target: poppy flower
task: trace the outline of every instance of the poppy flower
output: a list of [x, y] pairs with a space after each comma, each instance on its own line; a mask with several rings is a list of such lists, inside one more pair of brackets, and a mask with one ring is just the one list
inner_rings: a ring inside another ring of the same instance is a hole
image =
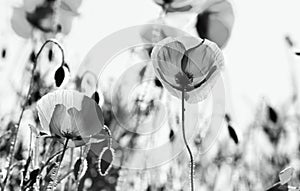
[[205, 99], [216, 82], [217, 79], [224, 64], [223, 54], [216, 44], [208, 40], [190, 36], [183, 36], [175, 38], [169, 37], [157, 43], [154, 48], [151, 57], [156, 75], [162, 83], [165, 88], [174, 96], [181, 98], [183, 88], [185, 92], [185, 100], [190, 103], [195, 103]]
[[211, 1], [208, 1], [201, 6], [196, 6], [194, 10], [197, 14], [197, 17], [195, 25], [197, 33], [201, 38], [205, 38], [210, 40], [214, 42], [221, 48], [225, 46], [231, 34], [232, 29], [234, 21], [234, 15], [232, 6], [230, 2], [226, 0], [215, 0]]
[[56, 1], [42, 0], [24, 0], [22, 7], [14, 7], [13, 14], [11, 20], [11, 24], [14, 31], [20, 36], [24, 38], [30, 38], [32, 34], [33, 29], [38, 29], [43, 32], [48, 33], [53, 33], [60, 32], [66, 35], [70, 32], [73, 18], [78, 15], [77, 9], [78, 9], [80, 5], [82, 0], [61, 0], [59, 7], [56, 7]]
[[81, 146], [90, 143], [99, 142], [105, 140], [105, 133], [102, 134], [101, 131], [104, 126], [104, 120], [102, 110], [94, 100], [77, 91], [65, 90], [58, 90], [42, 97], [37, 103], [37, 109], [42, 128], [51, 133], [51, 135], [55, 137], [62, 143], [64, 143], [66, 138], [70, 140], [68, 146], [73, 147]]
[[234, 15], [232, 5], [228, 0], [205, 0], [201, 1], [197, 0], [173, 0], [169, 1], [163, 0], [153, 0], [158, 4], [165, 8], [167, 12], [189, 12], [196, 13], [196, 17], [195, 28], [200, 38], [204, 38], [212, 41], [216, 43], [220, 48], [224, 48], [231, 34], [232, 29], [234, 21]]

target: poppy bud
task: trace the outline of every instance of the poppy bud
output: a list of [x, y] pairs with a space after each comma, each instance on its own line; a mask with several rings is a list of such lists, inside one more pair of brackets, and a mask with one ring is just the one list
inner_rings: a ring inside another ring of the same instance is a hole
[[93, 98], [98, 105], [100, 100], [100, 99], [99, 95], [97, 91], [95, 91], [92, 96], [92, 100]]
[[235, 131], [231, 125], [228, 125], [228, 129], [230, 137], [232, 138], [236, 145], [237, 143], [238, 145], [239, 140], [238, 142], [238, 138], [237, 135]]
[[171, 128], [169, 135], [169, 139], [172, 143], [175, 137], [174, 134], [174, 132]]
[[87, 169], [87, 163], [86, 159], [79, 158], [75, 163], [73, 172], [74, 174], [75, 179], [78, 180], [82, 178], [85, 173]]
[[292, 177], [294, 172], [294, 168], [290, 167], [289, 167], [285, 169], [280, 172], [279, 175], [280, 182], [282, 185], [286, 184], [290, 181]]
[[53, 50], [51, 49], [49, 49], [48, 54], [48, 60], [51, 62], [53, 59]]
[[3, 59], [6, 57], [6, 49], [4, 48], [3, 47], [1, 55]]
[[271, 106], [267, 106], [268, 112], [268, 114], [269, 120], [275, 123], [278, 121], [278, 116], [276, 111]]
[[63, 68], [62, 66], [58, 68], [55, 73], [55, 77], [54, 75], [56, 86], [59, 87], [61, 85], [65, 77], [65, 73]]
[[227, 123], [230, 123], [231, 122], [231, 118], [229, 114], [225, 114], [225, 119]]
[[155, 81], [155, 86], [158, 86], [156, 87], [162, 88], [163, 87], [162, 84], [158, 79], [159, 78], [155, 78], [154, 83]]
[[103, 176], [107, 175], [107, 174], [110, 169], [111, 168], [114, 156], [114, 150], [111, 148], [105, 147], [100, 154], [98, 164], [98, 172], [99, 172], [101, 176]]
[[285, 37], [286, 43], [290, 46], [288, 47], [293, 47], [294, 45], [294, 44], [290, 37], [288, 36]]
[[35, 58], [36, 56], [34, 51], [32, 51], [30, 55], [29, 59], [33, 64], [35, 62]]

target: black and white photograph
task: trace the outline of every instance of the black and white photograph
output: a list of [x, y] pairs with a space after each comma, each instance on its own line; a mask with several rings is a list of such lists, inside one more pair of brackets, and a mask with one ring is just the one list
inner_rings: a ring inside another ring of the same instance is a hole
[[0, 191], [300, 191], [300, 0], [109, 0], [0, 0]]

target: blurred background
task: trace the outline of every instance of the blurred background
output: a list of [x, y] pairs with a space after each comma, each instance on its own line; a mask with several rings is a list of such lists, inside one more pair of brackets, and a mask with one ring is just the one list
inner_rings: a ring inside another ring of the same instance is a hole
[[[216, 142], [207, 153], [200, 155], [196, 158], [195, 171], [196, 186], [197, 190], [264, 190], [271, 186], [279, 180], [278, 173], [290, 165], [296, 170], [288, 185], [300, 186], [300, 150], [299, 129], [300, 119], [298, 94], [300, 87], [300, 58], [294, 53], [300, 50], [300, 28], [299, 23], [300, 13], [299, 9], [300, 5], [299, 0], [251, 0], [231, 1], [234, 14], [234, 22], [229, 40], [223, 50], [225, 61], [226, 111], [232, 120], [224, 125]], [[74, 79], [81, 64], [92, 47], [99, 41], [112, 33], [127, 27], [148, 23], [158, 18], [162, 8], [152, 0], [126, 0], [102, 1], [84, 0], [77, 10], [79, 14], [73, 19], [72, 28], [69, 34], [59, 38], [65, 48], [66, 56], [71, 72], [69, 78]], [[24, 60], [26, 61], [36, 45], [42, 42], [36, 39], [20, 37], [11, 26], [11, 20], [14, 13], [14, 7], [21, 7], [23, 3], [31, 0], [0, 0], [0, 50], [6, 54], [0, 60], [0, 116], [13, 115], [18, 109], [16, 105], [20, 96], [19, 92], [26, 91], [27, 86], [24, 80]], [[81, 189], [90, 190], [141, 190], [188, 190], [188, 172], [184, 170], [188, 164], [188, 157], [184, 155], [171, 162], [156, 169], [138, 171], [118, 168], [113, 169], [114, 180], [104, 179], [97, 179], [100, 175], [94, 176], [92, 169], [82, 180]], [[193, 17], [183, 12], [172, 12], [165, 16], [166, 24], [185, 30], [195, 36], [196, 31], [191, 30], [186, 21]], [[236, 144], [228, 132], [228, 125], [233, 126], [239, 140]], [[54, 59], [59, 63], [60, 56], [58, 50], [54, 50]], [[23, 135], [28, 134], [28, 128], [26, 124], [20, 130]], [[199, 146], [195, 138], [193, 145], [195, 154]], [[20, 139], [25, 142], [29, 139], [25, 136]], [[30, 118], [31, 114], [27, 111], [25, 116]], [[96, 182], [106, 182], [97, 186]], [[41, 61], [47, 59], [45, 54]], [[52, 65], [52, 69], [59, 66]], [[121, 57], [119, 61], [125, 58]]]

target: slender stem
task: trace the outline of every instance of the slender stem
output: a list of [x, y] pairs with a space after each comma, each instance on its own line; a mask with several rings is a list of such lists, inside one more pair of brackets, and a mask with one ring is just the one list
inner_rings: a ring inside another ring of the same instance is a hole
[[107, 132], [109, 136], [108, 145], [109, 150], [111, 147], [112, 141], [112, 137], [110, 129], [105, 125], [103, 127]]
[[[72, 169], [73, 157], [74, 152], [74, 148], [71, 148], [70, 151], [70, 156], [69, 169]], [[70, 191], [72, 183], [70, 177], [68, 179], [68, 188]]]
[[9, 149], [8, 160], [9, 162], [6, 175], [2, 186], [4, 191], [5, 188], [10, 175], [10, 171], [9, 170], [12, 164], [13, 160], [13, 155], [15, 151], [15, 147], [19, 129], [20, 124], [22, 120], [24, 112], [25, 111], [27, 102], [30, 98], [33, 85], [34, 81], [34, 73], [36, 69], [37, 65], [37, 61], [41, 53], [45, 46], [49, 43], [53, 43], [57, 45], [61, 51], [62, 55], [62, 61], [61, 65], [63, 66], [64, 62], [64, 52], [62, 47], [59, 43], [54, 40], [48, 39], [50, 40], [45, 41], [45, 42], [40, 49], [34, 61], [32, 70], [31, 71], [31, 77], [29, 86], [25, 102], [22, 106], [21, 114], [20, 115], [17, 123], [15, 126], [14, 133], [13, 131], [12, 137], [12, 141]]
[[54, 186], [52, 186], [52, 191], [54, 191], [54, 190], [56, 186], [58, 176], [59, 172], [64, 156], [67, 149], [68, 144], [69, 140], [69, 138], [66, 138], [66, 140], [64, 144], [64, 146], [60, 160], [58, 166], [58, 168], [55, 175], [54, 182]]
[[184, 110], [185, 112], [184, 103], [184, 98], [185, 90], [183, 87], [182, 92], [182, 130], [184, 143], [188, 151], [190, 158], [190, 176], [191, 190], [194, 191], [194, 185], [193, 181], [194, 171], [194, 162], [193, 155], [189, 146], [186, 139], [184, 123]]

